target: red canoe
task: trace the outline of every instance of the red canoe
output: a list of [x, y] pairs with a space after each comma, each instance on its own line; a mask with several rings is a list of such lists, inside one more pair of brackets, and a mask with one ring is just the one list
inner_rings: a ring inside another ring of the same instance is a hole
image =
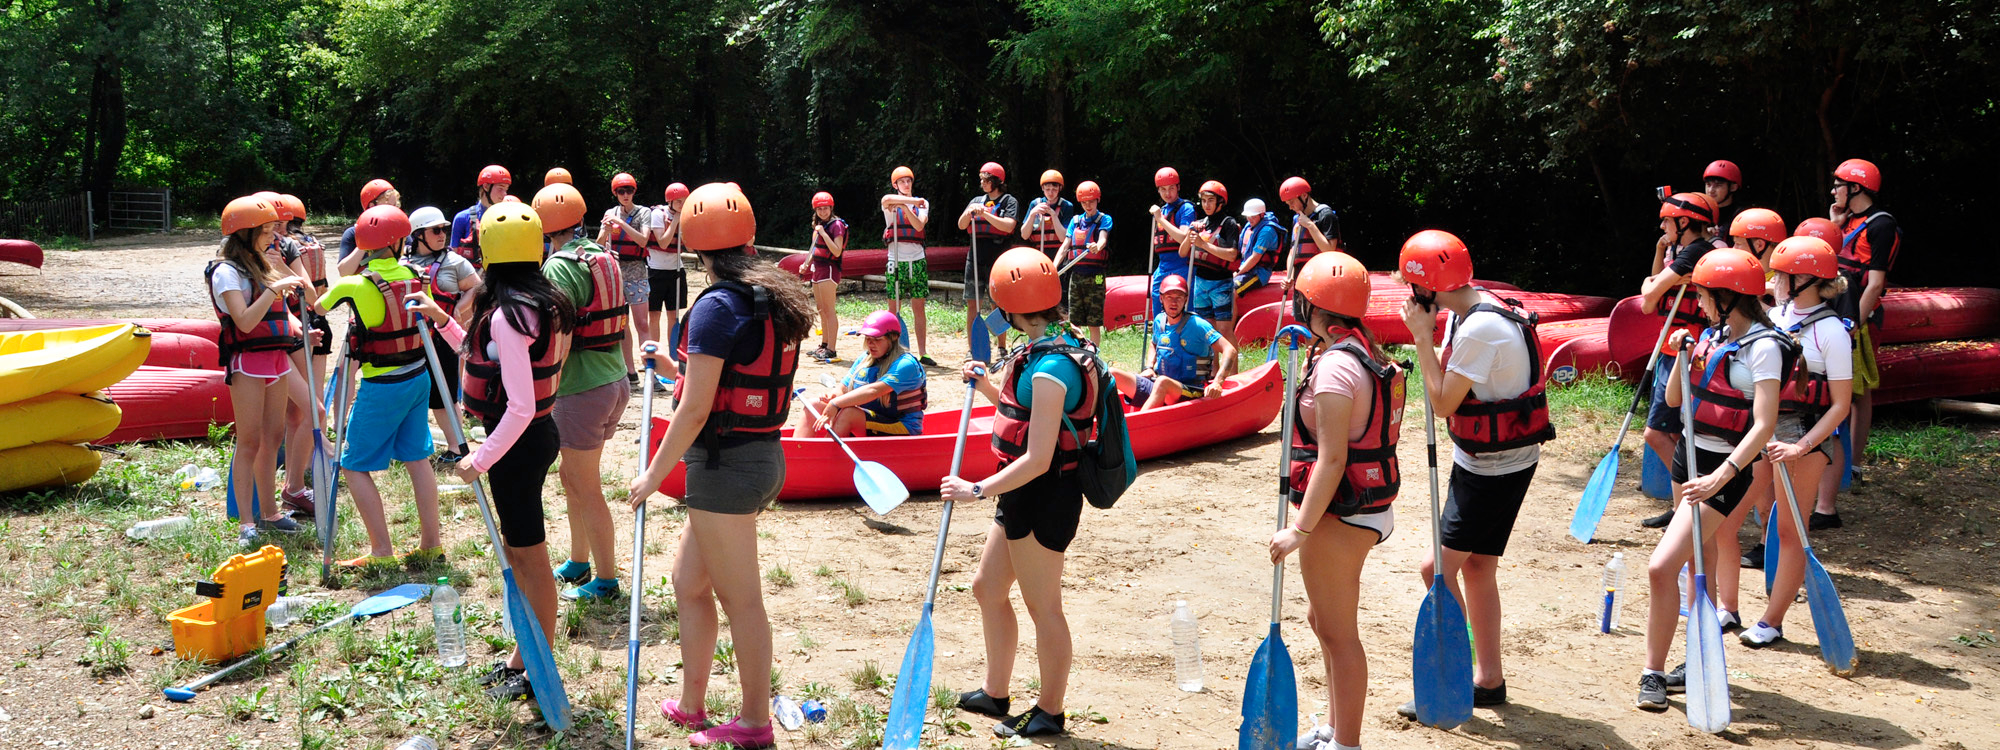
[[1883, 346], [1879, 349], [1877, 360], [1881, 376], [1881, 385], [1872, 391], [1875, 404], [1896, 403], [1934, 398], [1953, 398], [2000, 392], [2000, 341], [1987, 339], [1926, 342]]
[[1606, 335], [1609, 325], [1609, 318], [1592, 318], [1543, 324], [1538, 327], [1538, 342], [1545, 359], [1544, 368], [1553, 382], [1567, 384], [1587, 373], [1603, 371], [1614, 377], [1623, 377], [1623, 365], [1612, 360]]
[[210, 424], [228, 424], [233, 422], [233, 408], [222, 371], [143, 366], [122, 381], [104, 389], [104, 394], [118, 404], [122, 413], [119, 428], [95, 443], [104, 444], [137, 441], [207, 437]]
[[[1225, 380], [1224, 394], [1218, 398], [1183, 402], [1147, 412], [1128, 411], [1128, 425], [1137, 459], [1145, 460], [1231, 440], [1257, 432], [1272, 423], [1282, 404], [1283, 376], [1274, 362]], [[854, 438], [846, 441], [862, 459], [883, 462], [915, 493], [930, 493], [948, 473], [960, 412], [932, 412], [925, 416], [925, 433], [914, 436]], [[788, 477], [778, 497], [783, 501], [850, 498], [858, 495], [852, 483], [853, 463], [829, 438], [797, 439], [783, 437]], [[991, 475], [998, 464], [990, 448], [992, 406], [974, 407], [961, 476], [975, 480]], [[678, 464], [661, 485], [663, 494], [679, 497], [685, 492], [685, 467]], [[655, 418], [653, 450], [666, 433], [668, 420]]]
[[[1106, 284], [1105, 318], [1108, 330], [1144, 322], [1150, 288], [1148, 277], [1141, 274], [1109, 277]], [[1250, 311], [1262, 306], [1281, 301], [1282, 297], [1277, 283], [1287, 276], [1282, 272], [1274, 273], [1272, 282], [1253, 290], [1237, 300], [1237, 311]], [[1393, 280], [1388, 272], [1374, 272], [1369, 275], [1374, 296], [1398, 295], [1389, 309], [1401, 305], [1401, 299], [1409, 295], [1409, 286]], [[1476, 280], [1476, 283], [1496, 291], [1518, 292], [1518, 287], [1502, 282]], [[1371, 300], [1371, 316], [1376, 311]]]
[[[1609, 298], [1509, 290], [1501, 293], [1508, 298], [1519, 301], [1525, 309], [1541, 314], [1542, 327], [1569, 320], [1598, 318], [1608, 313], [1613, 303]], [[1363, 321], [1376, 333], [1383, 345], [1412, 344], [1412, 338], [1401, 318], [1402, 305], [1409, 295], [1407, 285], [1388, 287], [1376, 285]], [[1245, 345], [1262, 345], [1274, 335], [1279, 313], [1283, 312], [1286, 322], [1291, 322], [1289, 311], [1281, 311], [1283, 301], [1275, 301], [1253, 309], [1241, 317], [1236, 327], [1237, 340]], [[1435, 337], [1441, 339], [1444, 316], [1440, 312]]]
[[38, 269], [43, 266], [44, 256], [42, 248], [37, 244], [31, 241], [14, 239], [0, 239], [0, 261], [17, 263], [34, 267]]
[[[843, 253], [842, 273], [844, 278], [865, 275], [880, 275], [886, 273], [886, 248], [856, 248]], [[926, 265], [933, 276], [941, 272], [961, 272], [964, 266], [969, 247], [926, 247]], [[778, 262], [780, 267], [804, 279], [803, 267], [808, 256], [804, 254], [788, 254]]]
[[[23, 330], [40, 330], [83, 327], [112, 324], [133, 323], [144, 327], [155, 334], [164, 333], [182, 334], [206, 339], [212, 343], [220, 340], [220, 322], [214, 319], [155, 318], [109, 319], [86, 319], [40, 318], [27, 319], [5, 318], [0, 320], [0, 332]], [[208, 366], [214, 366], [212, 361]]]

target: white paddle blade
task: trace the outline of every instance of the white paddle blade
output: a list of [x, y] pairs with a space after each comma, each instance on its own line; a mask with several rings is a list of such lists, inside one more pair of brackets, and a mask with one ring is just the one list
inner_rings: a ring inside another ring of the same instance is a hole
[[870, 509], [879, 515], [886, 515], [910, 497], [909, 491], [900, 479], [885, 466], [877, 462], [869, 461], [858, 463], [855, 475], [857, 489]]

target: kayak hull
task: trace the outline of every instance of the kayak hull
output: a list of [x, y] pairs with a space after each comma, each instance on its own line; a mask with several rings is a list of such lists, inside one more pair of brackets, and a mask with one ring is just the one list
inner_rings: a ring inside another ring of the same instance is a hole
[[[1608, 298], [1511, 290], [1502, 293], [1508, 298], [1519, 301], [1527, 309], [1540, 315], [1541, 328], [1577, 319], [1600, 318], [1610, 312], [1614, 302]], [[1364, 320], [1382, 345], [1406, 345], [1414, 342], [1401, 317], [1401, 308], [1409, 296], [1407, 285], [1392, 290], [1378, 286], [1371, 296]], [[1292, 323], [1291, 314], [1282, 301], [1275, 301], [1253, 309], [1241, 316], [1236, 328], [1237, 341], [1244, 346], [1261, 345], [1268, 342], [1274, 334], [1281, 315], [1285, 323]], [[1440, 312], [1432, 343], [1441, 342], [1445, 315]], [[1544, 345], [1543, 352], [1551, 351], [1552, 347]]]
[[1935, 398], [1953, 398], [2000, 392], [2000, 339], [1925, 342], [1882, 346], [1878, 351], [1877, 360], [1881, 377], [1880, 385], [1872, 391], [1874, 404], [1900, 403]]
[[0, 451], [44, 442], [83, 443], [103, 438], [118, 427], [121, 416], [119, 406], [100, 394], [47, 394], [26, 400], [0, 405]]
[[129, 323], [83, 328], [19, 331], [0, 334], [0, 403], [19, 401], [50, 393], [82, 394], [101, 389], [122, 379], [143, 363], [150, 350], [150, 332]]
[[38, 244], [28, 240], [10, 239], [0, 239], [0, 262], [8, 262], [31, 266], [38, 269], [42, 268], [44, 261], [44, 251]]
[[64, 443], [44, 442], [0, 451], [0, 492], [74, 485], [89, 480], [100, 468], [100, 458], [96, 452], [90, 449]]
[[[885, 248], [850, 249], [842, 255], [842, 278], [853, 278], [865, 275], [883, 275], [887, 270], [887, 252]], [[941, 271], [957, 272], [963, 269], [970, 247], [927, 247], [925, 251], [926, 265], [933, 277]], [[802, 278], [806, 278], [804, 266], [809, 256], [801, 253], [787, 255], [778, 261], [781, 268]]]
[[145, 328], [154, 333], [175, 333], [203, 338], [212, 343], [218, 342], [220, 335], [220, 321], [213, 319], [159, 318], [97, 319], [36, 318], [32, 319], [0, 319], [0, 332], [73, 328], [131, 323]]
[[[1882, 300], [1883, 322], [1879, 332], [1878, 345], [1973, 339], [2000, 336], [2000, 289], [1969, 287], [1929, 287], [1925, 288], [1893, 288], [1886, 291]], [[1651, 352], [1664, 318], [1639, 312], [1639, 297], [1627, 297], [1614, 307], [1606, 334], [1612, 357], [1624, 370], [1628, 379], [1636, 378]]]
[[148, 367], [139, 368], [127, 378], [105, 389], [103, 393], [120, 407], [121, 416], [117, 429], [94, 442], [101, 444], [170, 439], [206, 438], [212, 424], [233, 424], [233, 406], [223, 372], [216, 370]]

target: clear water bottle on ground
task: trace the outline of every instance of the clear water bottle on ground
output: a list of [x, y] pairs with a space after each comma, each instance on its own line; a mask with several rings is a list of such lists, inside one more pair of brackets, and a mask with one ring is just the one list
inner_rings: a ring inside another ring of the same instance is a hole
[[168, 537], [188, 532], [192, 527], [192, 519], [187, 516], [176, 516], [166, 518], [143, 521], [135, 524], [125, 532], [129, 539], [147, 539]]
[[1610, 561], [1606, 564], [1603, 574], [1603, 585], [1605, 590], [1600, 621], [1600, 633], [1610, 633], [1618, 629], [1621, 623], [1622, 586], [1625, 572], [1625, 564], [1622, 552], [1615, 552]]
[[211, 491], [221, 487], [224, 478], [213, 468], [203, 468], [196, 474], [191, 488], [198, 491]]
[[286, 596], [280, 598], [266, 607], [267, 624], [273, 628], [282, 628], [302, 618], [307, 608], [311, 607], [311, 601], [303, 597]]
[[1199, 626], [1195, 614], [1187, 600], [1176, 601], [1170, 624], [1170, 628], [1174, 647], [1175, 677], [1177, 687], [1186, 692], [1201, 692], [1203, 685], [1199, 640]]
[[396, 746], [395, 750], [439, 750], [438, 744], [434, 741], [427, 737], [419, 735], [408, 739]]
[[459, 595], [448, 583], [446, 578], [440, 577], [432, 590], [431, 599], [440, 665], [449, 668], [463, 667], [467, 662], [462, 611]]
[[803, 724], [805, 720], [802, 708], [795, 700], [788, 696], [779, 695], [772, 699], [772, 715], [779, 725], [789, 731], [798, 730]]

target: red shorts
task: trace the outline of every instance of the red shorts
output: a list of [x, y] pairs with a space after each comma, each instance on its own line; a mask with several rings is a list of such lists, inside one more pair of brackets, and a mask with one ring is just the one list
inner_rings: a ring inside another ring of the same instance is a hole
[[814, 258], [811, 263], [811, 271], [808, 279], [809, 283], [816, 283], [828, 281], [837, 282], [841, 281], [841, 269], [837, 264], [827, 263], [824, 259]]

